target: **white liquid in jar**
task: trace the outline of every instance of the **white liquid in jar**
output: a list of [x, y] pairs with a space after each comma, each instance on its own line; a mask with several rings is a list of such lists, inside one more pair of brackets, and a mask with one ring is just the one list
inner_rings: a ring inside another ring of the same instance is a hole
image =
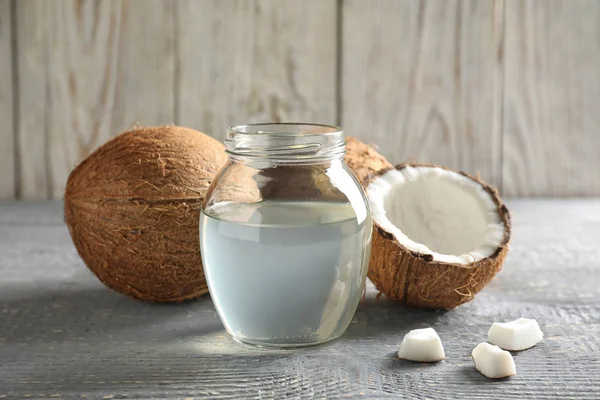
[[221, 204], [202, 213], [200, 237], [204, 269], [215, 306], [227, 330], [238, 340], [256, 344], [292, 346], [304, 343], [313, 344], [337, 337], [346, 329], [354, 313], [363, 289], [370, 250], [371, 219], [358, 222], [351, 204], [320, 202], [263, 202], [254, 204]]

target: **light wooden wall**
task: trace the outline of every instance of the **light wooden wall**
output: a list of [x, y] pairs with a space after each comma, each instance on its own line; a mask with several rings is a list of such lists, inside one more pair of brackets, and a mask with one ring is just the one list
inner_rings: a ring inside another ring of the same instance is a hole
[[395, 163], [410, 160], [441, 163], [475, 173], [499, 187], [506, 196], [600, 196], [600, 0], [172, 0], [0, 0], [0, 198], [60, 198], [70, 169], [108, 138], [133, 125], [178, 124], [193, 127], [222, 139], [229, 124], [264, 121], [309, 121], [341, 124], [347, 133], [379, 145], [381, 151]]

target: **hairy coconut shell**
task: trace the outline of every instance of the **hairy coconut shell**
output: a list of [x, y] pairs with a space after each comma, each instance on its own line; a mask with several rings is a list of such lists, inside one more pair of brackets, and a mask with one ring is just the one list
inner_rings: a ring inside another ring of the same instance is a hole
[[88, 268], [108, 287], [134, 298], [156, 302], [179, 302], [199, 297], [208, 291], [201, 263], [199, 243], [199, 216], [202, 201], [210, 183], [227, 158], [221, 143], [195, 130], [173, 126], [135, 129], [117, 136], [99, 148], [72, 171], [67, 182], [64, 204], [65, 220], [76, 248]]
[[[460, 171], [452, 170], [474, 181], [481, 185], [494, 201], [499, 216], [505, 228], [503, 239], [494, 253], [489, 257], [468, 265], [438, 262], [430, 255], [415, 253], [409, 250], [376, 223], [374, 225], [372, 248], [368, 276], [378, 290], [391, 299], [403, 302], [413, 307], [450, 309], [469, 301], [501, 270], [505, 257], [508, 251], [511, 232], [510, 213], [500, 197], [496, 189], [477, 178]], [[401, 164], [394, 168], [400, 170], [408, 166], [417, 167], [435, 167], [451, 170], [443, 166], [422, 164]], [[370, 181], [389, 171], [389, 169], [382, 169]]]
[[344, 160], [357, 177], [364, 187], [367, 181], [381, 170], [393, 168], [393, 165], [373, 147], [368, 145], [353, 137], [346, 137], [346, 154]]

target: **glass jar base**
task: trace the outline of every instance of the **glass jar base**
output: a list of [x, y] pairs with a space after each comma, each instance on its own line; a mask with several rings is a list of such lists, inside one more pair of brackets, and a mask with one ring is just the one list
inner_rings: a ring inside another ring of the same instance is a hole
[[237, 342], [244, 345], [248, 345], [256, 347], [271, 348], [290, 349], [294, 348], [311, 347], [321, 345], [339, 338], [341, 334], [330, 338], [313, 341], [309, 340], [303, 341], [291, 341], [288, 339], [259, 339], [245, 338], [229, 334], [232, 339]]

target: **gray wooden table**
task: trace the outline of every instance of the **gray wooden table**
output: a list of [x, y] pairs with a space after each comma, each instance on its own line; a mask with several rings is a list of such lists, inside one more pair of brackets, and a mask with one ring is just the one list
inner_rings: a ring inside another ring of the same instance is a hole
[[[346, 334], [340, 340], [322, 346], [297, 350], [269, 350], [243, 346], [232, 341], [225, 333], [209, 298], [181, 305], [153, 305], [135, 301], [106, 289], [89, 273], [77, 255], [63, 222], [60, 203], [0, 203], [0, 398], [279, 398], [283, 397], [446, 398], [600, 398], [600, 200], [521, 200], [509, 202], [514, 222], [513, 246], [502, 272], [474, 301], [448, 312], [409, 309], [376, 296], [371, 287]], [[537, 318], [546, 336], [543, 342], [532, 349], [514, 354], [518, 375], [506, 380], [490, 381], [475, 371], [469, 354], [474, 346], [484, 340], [492, 321], [508, 321], [522, 316]], [[409, 329], [434, 326], [444, 342], [448, 359], [435, 365], [405, 362], [394, 357], [399, 340]]]

